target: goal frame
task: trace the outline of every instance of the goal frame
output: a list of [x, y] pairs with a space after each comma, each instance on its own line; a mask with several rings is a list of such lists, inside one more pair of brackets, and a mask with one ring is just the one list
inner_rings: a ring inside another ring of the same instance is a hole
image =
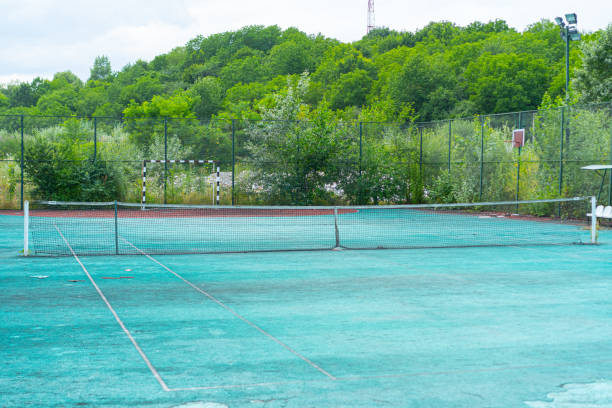
[[168, 163], [172, 164], [176, 163], [183, 164], [213, 164], [214, 171], [216, 169], [215, 192], [216, 192], [215, 205], [220, 205], [220, 167], [218, 162], [214, 160], [143, 160], [142, 167], [142, 188], [141, 205], [144, 207], [146, 204], [146, 185], [147, 163]]

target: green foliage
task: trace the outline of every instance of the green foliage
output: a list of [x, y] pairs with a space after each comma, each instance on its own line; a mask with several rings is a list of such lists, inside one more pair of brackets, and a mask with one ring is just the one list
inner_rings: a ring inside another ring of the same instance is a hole
[[[158, 55], [150, 62], [138, 60], [113, 73], [107, 56], [96, 56], [86, 86], [70, 72], [57, 73], [52, 81], [37, 79], [29, 83], [7, 85], [0, 93], [0, 112], [9, 113], [26, 112], [25, 108], [49, 115], [109, 116], [118, 117], [126, 108], [152, 101], [154, 97], [168, 98], [186, 89], [192, 97], [191, 113], [206, 120], [213, 117], [258, 118], [258, 106], [267, 104], [272, 94], [285, 87], [287, 77], [310, 71], [312, 81], [304, 100], [311, 111], [323, 103], [346, 118], [354, 118], [373, 101], [391, 99], [394, 105], [411, 105], [420, 121], [476, 114], [532, 109], [540, 105], [546, 92], [553, 98], [564, 94], [564, 47], [555, 24], [545, 19], [529, 25], [523, 33], [510, 28], [503, 19], [486, 22], [476, 21], [464, 27], [446, 21], [434, 22], [415, 32], [398, 32], [384, 27], [373, 30], [357, 42], [347, 44], [319, 35], [309, 35], [294, 28], [282, 30], [277, 26], [249, 26], [233, 31], [197, 37], [165, 54]], [[576, 86], [585, 101], [601, 101], [611, 97], [605, 91], [607, 85], [605, 60], [608, 34], [585, 35], [584, 48], [590, 57], [577, 72]], [[573, 46], [570, 60], [574, 71], [582, 64], [582, 49]]]
[[582, 67], [576, 71], [576, 86], [578, 90], [582, 95], [582, 100], [590, 102], [606, 102], [612, 100], [612, 23], [606, 29], [602, 31], [598, 38], [590, 42], [584, 42], [581, 48], [584, 55]]
[[223, 87], [219, 79], [212, 77], [207, 77], [197, 80], [196, 83], [189, 89], [189, 93], [191, 96], [191, 101], [192, 110], [196, 116], [203, 119], [207, 119], [218, 112], [221, 109], [224, 95]]
[[43, 132], [39, 134], [26, 146], [24, 170], [26, 176], [34, 188], [33, 194], [36, 198], [50, 200], [79, 201], [107, 201], [117, 199], [120, 189], [119, 178], [113, 169], [103, 160], [92, 160], [92, 143], [84, 137], [80, 123], [70, 119], [61, 128], [57, 128], [52, 132]]
[[107, 56], [99, 56], [95, 58], [93, 66], [90, 71], [90, 81], [109, 81], [112, 77], [112, 71], [110, 61]]
[[539, 105], [549, 80], [549, 71], [545, 61], [536, 59], [526, 54], [494, 54], [485, 53], [476, 60], [468, 65], [465, 74], [468, 84], [467, 91], [471, 94], [470, 98], [480, 112], [487, 112], [494, 113], [533, 109]]
[[386, 90], [388, 97], [397, 103], [404, 104], [410, 104], [418, 114], [420, 120], [424, 121], [447, 116], [456, 101], [456, 97], [452, 90], [455, 79], [448, 75], [449, 67], [440, 56], [431, 56], [420, 54], [410, 55], [396, 74], [390, 77]]

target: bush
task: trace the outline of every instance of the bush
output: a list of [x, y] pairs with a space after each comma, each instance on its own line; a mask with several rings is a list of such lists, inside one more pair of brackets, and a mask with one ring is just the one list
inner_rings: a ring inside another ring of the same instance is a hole
[[117, 174], [104, 160], [93, 160], [86, 155], [90, 148], [88, 143], [80, 143], [61, 133], [57, 141], [52, 140], [40, 134], [26, 147], [25, 156], [24, 171], [27, 178], [34, 185], [33, 196], [39, 199], [65, 201], [108, 201], [116, 199], [119, 193], [119, 178]]

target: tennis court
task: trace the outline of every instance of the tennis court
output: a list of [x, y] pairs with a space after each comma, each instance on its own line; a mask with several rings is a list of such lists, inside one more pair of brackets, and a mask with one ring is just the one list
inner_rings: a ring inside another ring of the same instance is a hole
[[[481, 216], [445, 211], [432, 215], [430, 209], [418, 209], [416, 223], [424, 228], [411, 234], [410, 242], [429, 242], [444, 248], [410, 245], [397, 238], [413, 222], [398, 214], [320, 209], [310, 214], [251, 214], [246, 227], [243, 214], [218, 216], [151, 212], [145, 217], [121, 216], [109, 206], [72, 217], [45, 209], [32, 211], [31, 249], [58, 257], [22, 257], [23, 217], [18, 213], [0, 214], [0, 291], [3, 370], [0, 376], [0, 406], [269, 407], [611, 407], [612, 401], [612, 232], [599, 229], [599, 245], [570, 245], [589, 242], [590, 231], [578, 225], [543, 222], [522, 217], [503, 217], [494, 212]], [[204, 253], [200, 245], [204, 237], [221, 246]], [[448, 239], [436, 240], [444, 228], [453, 232]], [[466, 219], [484, 226], [482, 230], [466, 225]], [[193, 235], [188, 226], [198, 225], [201, 235]], [[328, 250], [339, 247], [364, 249]]]

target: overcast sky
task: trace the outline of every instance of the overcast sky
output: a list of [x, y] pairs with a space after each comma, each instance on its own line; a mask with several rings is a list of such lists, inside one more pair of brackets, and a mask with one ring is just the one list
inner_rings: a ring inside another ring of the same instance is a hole
[[[294, 26], [309, 34], [321, 34], [347, 42], [358, 40], [366, 33], [368, 0], [123, 0], [0, 0], [0, 84], [15, 80], [30, 80], [37, 76], [51, 78], [55, 72], [70, 70], [86, 81], [95, 56], [107, 55], [115, 72], [136, 59], [150, 60], [157, 55], [184, 44], [193, 37], [237, 29], [246, 25], [279, 25], [282, 29]], [[405, 30], [413, 31], [423, 27], [430, 22], [446, 20], [465, 25], [477, 20], [484, 22], [500, 18], [507, 21], [510, 26], [522, 31], [530, 23], [571, 12], [577, 12], [580, 31], [594, 31], [605, 27], [612, 22], [612, 0], [517, 0], [507, 1], [485, 0], [375, 0], [376, 25], [400, 31]]]

